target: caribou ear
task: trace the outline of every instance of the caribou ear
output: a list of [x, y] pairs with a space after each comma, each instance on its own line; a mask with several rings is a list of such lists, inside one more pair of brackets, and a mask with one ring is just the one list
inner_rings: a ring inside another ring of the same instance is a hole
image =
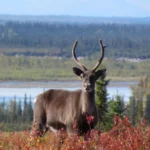
[[73, 67], [73, 72], [78, 76], [82, 76], [80, 75], [84, 72], [82, 70], [76, 67]]
[[106, 71], [106, 69], [101, 69], [103, 70], [99, 70], [95, 72], [96, 80], [100, 77], [104, 75], [105, 75]]

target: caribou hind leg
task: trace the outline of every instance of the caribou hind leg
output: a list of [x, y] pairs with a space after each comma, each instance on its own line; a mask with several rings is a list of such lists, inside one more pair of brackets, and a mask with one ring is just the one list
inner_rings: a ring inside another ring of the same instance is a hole
[[44, 127], [41, 123], [35, 122], [34, 121], [31, 132], [31, 136], [35, 137], [42, 136], [47, 132], [48, 128]]

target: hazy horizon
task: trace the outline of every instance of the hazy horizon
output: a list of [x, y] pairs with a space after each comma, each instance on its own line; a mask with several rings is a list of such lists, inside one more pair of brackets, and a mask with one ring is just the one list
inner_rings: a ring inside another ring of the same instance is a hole
[[96, 17], [150, 17], [150, 1], [148, 0], [107, 0], [103, 1], [99, 0], [78, 0], [74, 1], [68, 0], [54, 0], [56, 1], [50, 0], [25, 0], [19, 1], [21, 0], [17, 0], [9, 1], [11, 0], [6, 0], [1, 2], [0, 9], [0, 14], [3, 15], [30, 15], [34, 16], [49, 15], [56, 15], [75, 16]]

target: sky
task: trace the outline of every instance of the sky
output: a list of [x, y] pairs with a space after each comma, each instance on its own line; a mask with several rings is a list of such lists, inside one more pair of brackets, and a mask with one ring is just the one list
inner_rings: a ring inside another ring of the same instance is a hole
[[104, 17], [114, 17], [112, 16], [119, 17], [150, 17], [150, 0], [0, 0], [0, 14], [24, 15], [62, 15], [81, 16], [85, 16]]

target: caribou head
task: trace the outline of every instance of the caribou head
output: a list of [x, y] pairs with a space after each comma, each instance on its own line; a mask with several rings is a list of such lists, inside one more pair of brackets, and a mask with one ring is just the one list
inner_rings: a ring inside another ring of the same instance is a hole
[[102, 40], [98, 41], [100, 42], [101, 52], [101, 56], [97, 63], [92, 70], [88, 69], [82, 64], [79, 62], [76, 56], [75, 51], [78, 41], [75, 41], [72, 51], [72, 54], [75, 61], [80, 67], [82, 69], [80, 69], [76, 67], [73, 68], [73, 72], [78, 76], [81, 78], [82, 82], [82, 90], [86, 92], [91, 92], [95, 90], [95, 83], [98, 78], [104, 74], [105, 74], [106, 70], [107, 69], [104, 69], [96, 71], [97, 69], [100, 65], [103, 59], [104, 55], [104, 51], [105, 45], [102, 44]]

